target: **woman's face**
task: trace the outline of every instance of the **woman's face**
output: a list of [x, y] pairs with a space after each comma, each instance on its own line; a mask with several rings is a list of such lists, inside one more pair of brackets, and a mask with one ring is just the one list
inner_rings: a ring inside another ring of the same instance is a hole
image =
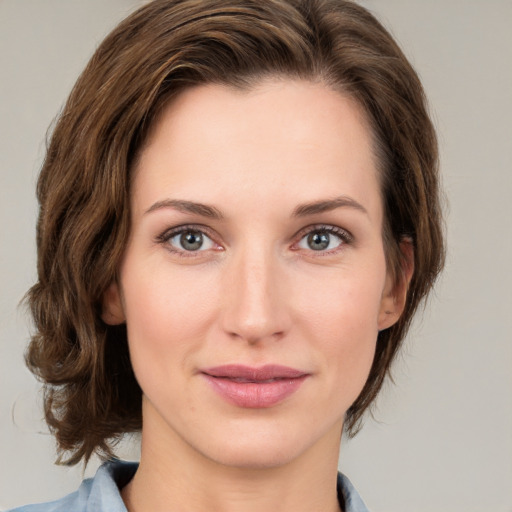
[[166, 445], [224, 465], [251, 467], [278, 466], [304, 457], [336, 452], [346, 411], [358, 396], [371, 368], [378, 331], [396, 322], [402, 302], [393, 294], [392, 281], [386, 270], [382, 234], [383, 210], [369, 129], [355, 103], [322, 85], [299, 81], [269, 80], [245, 92], [213, 84], [189, 89], [170, 104], [155, 125], [135, 170], [132, 194], [132, 230], [120, 270], [119, 284], [113, 284], [105, 294], [103, 318], [110, 324], [126, 321], [132, 364], [143, 393], [143, 444], [163, 451]]

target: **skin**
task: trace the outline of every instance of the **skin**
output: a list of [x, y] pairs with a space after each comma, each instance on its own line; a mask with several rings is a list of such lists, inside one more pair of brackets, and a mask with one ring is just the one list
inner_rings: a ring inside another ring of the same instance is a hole
[[[126, 322], [132, 363], [144, 395], [141, 464], [134, 478], [122, 492], [130, 512], [148, 510], [294, 510], [339, 510], [336, 495], [337, 458], [345, 413], [364, 387], [373, 358], [378, 331], [394, 324], [402, 312], [408, 278], [396, 285], [387, 271], [382, 236], [383, 209], [369, 128], [356, 103], [320, 83], [273, 79], [257, 84], [247, 92], [213, 84], [187, 90], [171, 103], [156, 122], [135, 169], [132, 197], [132, 230], [119, 273], [119, 282], [111, 285], [105, 293], [103, 319], [110, 324]], [[272, 407], [252, 409], [232, 405], [212, 390], [201, 374], [203, 368], [225, 364], [242, 364], [254, 367], [278, 363], [304, 371], [308, 376], [296, 392]], [[203, 247], [195, 251], [186, 251], [172, 227], [203, 231]], [[327, 235], [328, 249], [314, 251], [307, 239], [310, 232]], [[205, 211], [175, 201], [186, 201], [208, 205], [223, 218], [214, 218]], [[328, 209], [317, 206], [335, 199]]]

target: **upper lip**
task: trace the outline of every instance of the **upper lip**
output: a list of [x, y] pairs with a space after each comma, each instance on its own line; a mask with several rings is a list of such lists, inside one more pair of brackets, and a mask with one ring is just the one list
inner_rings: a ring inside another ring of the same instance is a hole
[[218, 366], [202, 369], [201, 373], [214, 377], [230, 379], [241, 379], [254, 382], [265, 381], [276, 379], [292, 379], [302, 377], [309, 374], [301, 370], [281, 365], [270, 364], [259, 367], [253, 367], [235, 364]]

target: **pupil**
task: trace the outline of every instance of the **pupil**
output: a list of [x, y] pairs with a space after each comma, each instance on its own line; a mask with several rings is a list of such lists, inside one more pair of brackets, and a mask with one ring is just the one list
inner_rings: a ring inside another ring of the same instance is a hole
[[189, 231], [182, 234], [180, 238], [180, 242], [183, 248], [190, 251], [194, 251], [200, 249], [203, 242], [202, 238], [202, 234], [198, 232]]
[[308, 239], [308, 244], [312, 250], [317, 250], [315, 251], [326, 249], [329, 245], [329, 235], [326, 233], [321, 233], [317, 232], [309, 234]]

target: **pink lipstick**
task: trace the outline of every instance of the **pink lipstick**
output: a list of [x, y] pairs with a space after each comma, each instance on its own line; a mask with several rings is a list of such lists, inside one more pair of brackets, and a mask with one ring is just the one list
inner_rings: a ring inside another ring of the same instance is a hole
[[201, 370], [201, 373], [216, 392], [223, 398], [236, 406], [248, 408], [267, 408], [277, 404], [298, 390], [309, 374], [293, 368], [279, 365], [267, 365], [257, 368], [240, 365], [225, 365]]

